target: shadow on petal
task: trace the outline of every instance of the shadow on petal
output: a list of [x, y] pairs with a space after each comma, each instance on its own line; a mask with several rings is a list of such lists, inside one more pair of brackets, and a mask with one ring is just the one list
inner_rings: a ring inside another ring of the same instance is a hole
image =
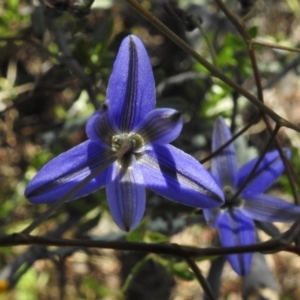
[[166, 144], [171, 142], [177, 138], [180, 133], [182, 129], [183, 122], [181, 117], [181, 113], [173, 109], [155, 109], [148, 113], [138, 126], [134, 131], [143, 137], [145, 143], [149, 143], [149, 142], [157, 144]]
[[[237, 209], [229, 211], [223, 211], [218, 217], [218, 226], [220, 238], [222, 246], [227, 247], [231, 247], [249, 245], [256, 243], [256, 235], [254, 222]], [[241, 254], [233, 254], [227, 255], [227, 258], [234, 271], [241, 276], [248, 274], [250, 269], [252, 257], [253, 253], [245, 253]]]
[[[232, 187], [236, 186], [238, 167], [237, 159], [234, 144], [230, 143], [227, 147], [213, 157], [211, 165], [211, 171], [220, 186], [223, 187], [227, 185]], [[213, 133], [212, 146], [212, 150], [215, 151], [217, 150], [232, 138], [230, 130], [223, 119], [224, 118], [218, 117], [215, 123]]]
[[125, 170], [120, 166], [118, 162], [114, 163], [108, 172], [106, 190], [109, 207], [114, 220], [120, 229], [127, 231], [134, 229], [140, 222], [143, 216], [145, 208], [145, 198], [146, 200], [144, 181], [143, 177], [135, 160], [135, 156], [132, 156], [132, 160], [129, 166]]
[[[267, 153], [266, 154], [260, 163], [254, 174], [242, 193], [247, 192], [254, 194], [258, 194], [262, 193], [270, 187], [279, 177], [283, 173], [285, 168], [278, 151], [274, 150]], [[238, 181], [237, 186], [239, 187], [247, 180], [253, 169], [260, 157], [258, 157], [243, 165], [240, 169], [238, 173]], [[290, 150], [284, 149], [287, 156], [289, 158], [291, 154]]]
[[223, 194], [219, 187], [208, 172], [199, 162], [189, 155], [178, 149], [170, 145], [152, 145], [152, 149], [145, 150], [144, 154], [138, 161], [144, 176], [146, 187], [167, 198], [185, 205], [196, 207], [211, 208], [216, 207], [221, 205], [223, 201]]
[[28, 185], [25, 192], [25, 196], [33, 203], [48, 203], [57, 201], [64, 195], [93, 172], [97, 168], [101, 165], [103, 165], [103, 169], [101, 173], [97, 175], [78, 192], [73, 197], [71, 200], [78, 198], [91, 193], [101, 188], [105, 185], [106, 177], [106, 170], [109, 165], [115, 159], [110, 151], [101, 147], [101, 145], [90, 141], [86, 141], [53, 159], [42, 168]]
[[139, 38], [133, 35], [130, 35], [123, 40], [117, 55], [109, 81], [107, 92], [107, 101], [109, 105], [109, 113], [111, 114], [111, 118], [114, 119], [118, 128], [122, 132], [130, 132], [144, 117], [148, 112], [154, 109], [155, 105], [155, 86], [152, 68], [147, 52], [143, 44]]
[[242, 209], [245, 214], [252, 219], [257, 220], [268, 222], [293, 222], [300, 218], [300, 207], [292, 204], [279, 198], [270, 195], [264, 194], [260, 194], [256, 195], [246, 194], [244, 196], [245, 200]]

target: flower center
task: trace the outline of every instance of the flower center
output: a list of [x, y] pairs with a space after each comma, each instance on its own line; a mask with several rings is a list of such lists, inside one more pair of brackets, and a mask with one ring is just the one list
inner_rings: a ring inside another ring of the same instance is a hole
[[121, 149], [122, 146], [129, 143], [131, 146], [125, 154], [130, 153], [134, 154], [142, 152], [144, 144], [144, 140], [143, 139], [140, 135], [133, 133], [121, 133], [123, 134], [114, 135], [112, 138], [112, 150], [116, 152]]
[[142, 137], [140, 135], [133, 133], [121, 133], [123, 134], [114, 135], [112, 138], [112, 150], [116, 152], [119, 152], [120, 155], [117, 161], [118, 161], [120, 167], [125, 170], [129, 167], [131, 166], [132, 156], [133, 154], [137, 159], [142, 153], [144, 145], [144, 141]]
[[225, 201], [222, 207], [223, 208], [232, 208], [241, 206], [243, 200], [239, 197], [234, 197], [236, 191], [230, 186], [225, 186], [224, 185], [223, 190], [225, 197]]

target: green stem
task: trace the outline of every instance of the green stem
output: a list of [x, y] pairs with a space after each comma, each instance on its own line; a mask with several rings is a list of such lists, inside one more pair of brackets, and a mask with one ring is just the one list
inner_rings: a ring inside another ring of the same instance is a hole
[[149, 254], [137, 262], [131, 270], [130, 274], [127, 276], [126, 280], [123, 285], [121, 289], [122, 293], [125, 293], [130, 285], [132, 281], [136, 276], [139, 271], [146, 262], [150, 259], [151, 259], [152, 255], [153, 254]]
[[209, 38], [208, 37], [203, 28], [200, 21], [196, 18], [191, 19], [193, 20], [194, 25], [198, 28], [202, 35], [205, 40], [206, 43], [210, 54], [212, 59], [212, 62], [215, 68], [219, 68], [218, 67], [217, 57], [214, 49]]

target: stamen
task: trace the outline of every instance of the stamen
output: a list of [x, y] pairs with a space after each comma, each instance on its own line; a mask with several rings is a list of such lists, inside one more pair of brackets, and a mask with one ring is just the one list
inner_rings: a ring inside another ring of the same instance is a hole
[[128, 134], [126, 133], [122, 133], [124, 134], [114, 135], [112, 138], [112, 150], [117, 152], [122, 146], [124, 143], [129, 141], [128, 138]]
[[116, 152], [118, 152], [125, 144], [130, 145], [130, 147], [126, 153], [130, 151], [133, 153], [140, 153], [144, 145], [144, 141], [142, 137], [140, 135], [132, 133], [131, 134], [125, 133], [123, 133], [118, 135], [114, 135], [112, 138], [112, 150]]
[[112, 137], [112, 150], [115, 151], [115, 155], [117, 158], [117, 162], [124, 172], [129, 168], [131, 167], [132, 155], [138, 156], [136, 154], [140, 154], [143, 148], [143, 140], [141, 136], [136, 134], [130, 134], [124, 133], [122, 134], [116, 135]]
[[225, 198], [225, 201], [222, 207], [223, 208], [230, 208], [237, 207], [241, 206], [241, 205], [243, 201], [240, 197], [234, 198], [235, 192], [234, 188], [230, 186], [224, 186], [223, 189], [224, 194]]

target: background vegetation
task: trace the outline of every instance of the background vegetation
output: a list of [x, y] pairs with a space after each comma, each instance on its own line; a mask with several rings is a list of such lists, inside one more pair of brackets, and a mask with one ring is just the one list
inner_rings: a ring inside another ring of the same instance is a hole
[[[209, 160], [204, 159], [210, 154], [212, 128], [215, 117], [222, 114], [234, 132], [248, 128], [236, 142], [241, 164], [261, 153], [269, 140], [272, 148], [289, 146], [294, 151], [287, 174], [270, 192], [298, 205], [299, 175], [299, 140], [300, 90], [299, 86], [300, 4], [298, 0], [147, 0], [141, 1], [140, 14], [131, 7], [134, 1], [90, 0], [0, 0], [0, 236], [0, 299], [34, 300], [39, 299], [171, 299], [175, 300], [202, 299], [207, 282], [204, 278], [208, 276], [214, 292], [221, 299], [267, 299], [300, 299], [298, 279], [300, 272], [300, 259], [293, 252], [298, 253], [297, 222], [289, 233], [290, 239], [285, 251], [263, 257], [259, 253], [254, 258], [255, 274], [242, 279], [237, 277], [218, 252], [209, 252], [194, 259], [181, 255], [172, 256], [172, 248], [163, 252], [161, 248], [145, 248], [134, 242], [155, 243], [159, 246], [169, 243], [199, 247], [219, 246], [216, 232], [205, 224], [201, 211], [171, 203], [148, 191], [146, 215], [141, 225], [131, 233], [120, 232], [111, 219], [103, 190], [64, 205], [33, 231], [33, 235], [56, 239], [55, 242], [20, 239], [10, 234], [21, 232], [46, 210], [47, 205], [31, 205], [23, 195], [26, 184], [47, 161], [86, 139], [85, 122], [105, 99], [106, 87], [116, 53], [122, 39], [131, 32], [138, 35], [146, 45], [153, 67], [157, 88], [157, 107], [174, 107], [184, 114], [185, 125], [182, 133], [174, 144], [209, 165]], [[161, 31], [140, 15], [143, 9], [148, 11], [191, 47], [183, 50]], [[272, 225], [258, 223], [260, 240], [265, 241], [290, 228], [281, 224]], [[275, 242], [270, 247], [263, 244], [252, 250], [277, 252], [285, 247]], [[75, 238], [84, 241], [76, 245], [66, 243], [61, 248], [56, 242], [62, 238]], [[202, 62], [201, 57], [211, 62], [208, 69]], [[96, 248], [84, 242], [100, 242]], [[274, 115], [273, 111], [283, 117], [287, 122]], [[249, 91], [256, 101], [249, 101]], [[269, 110], [258, 105], [261, 100]], [[226, 77], [238, 85], [233, 87]], [[273, 139], [271, 133], [280, 128]], [[288, 246], [292, 241], [296, 247]], [[112, 242], [104, 245], [101, 241]], [[200, 58], [192, 50], [200, 54]]]

